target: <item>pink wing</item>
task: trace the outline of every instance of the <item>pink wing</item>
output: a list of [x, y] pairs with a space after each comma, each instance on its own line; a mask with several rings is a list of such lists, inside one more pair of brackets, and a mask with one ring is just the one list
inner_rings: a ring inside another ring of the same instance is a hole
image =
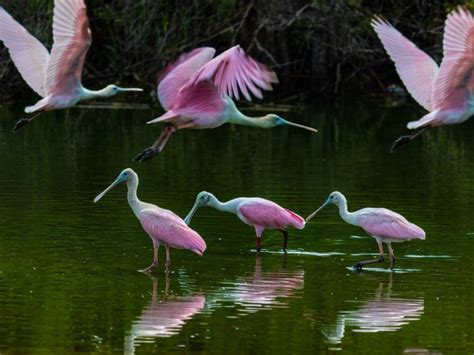
[[81, 81], [81, 76], [85, 57], [90, 46], [92, 39], [87, 16], [86, 7], [83, 0], [56, 0], [55, 4], [53, 20], [53, 34], [54, 42], [46, 74], [46, 91], [48, 95], [53, 95], [76, 94], [76, 90]]
[[223, 112], [225, 108], [225, 102], [214, 85], [208, 81], [203, 81], [195, 85], [181, 89], [175, 103], [174, 108], [159, 117], [147, 122], [148, 124], [166, 121], [178, 116], [189, 117], [187, 118], [205, 117], [211, 120], [220, 116]]
[[260, 199], [257, 201], [244, 202], [239, 208], [240, 213], [252, 224], [267, 228], [278, 229], [282, 229], [291, 226], [298, 229], [304, 228], [305, 224], [305, 220], [300, 216], [282, 207], [271, 201]]
[[439, 70], [438, 66], [431, 57], [421, 50], [392, 26], [390, 23], [379, 18], [375, 18], [371, 21], [373, 27], [395, 65], [398, 74], [413, 98], [428, 111], [433, 111], [433, 105], [431, 100], [434, 84]]
[[190, 86], [195, 85], [199, 82], [208, 80], [213, 82], [218, 88], [220, 92], [232, 97], [239, 99], [239, 90], [249, 102], [251, 100], [249, 89], [257, 98], [262, 98], [262, 94], [261, 89], [268, 90], [272, 90], [271, 83], [279, 83], [275, 73], [262, 64], [256, 61], [246, 54], [238, 44], [222, 53], [206, 64], [193, 75], [186, 86]]
[[460, 97], [465, 99], [468, 93], [473, 91], [474, 87], [474, 79], [472, 75], [474, 63], [474, 19], [470, 11], [462, 7], [459, 7], [450, 13], [446, 21], [443, 42], [443, 49], [444, 55], [439, 74], [434, 87], [433, 101], [437, 109], [441, 109], [451, 107], [459, 103]]
[[46, 48], [22, 26], [17, 22], [0, 6], [0, 38], [9, 50], [10, 55], [15, 65], [23, 78], [34, 91], [41, 96], [45, 98], [44, 82], [44, 78], [49, 57], [49, 54]]
[[188, 249], [199, 255], [202, 255], [206, 249], [206, 243], [200, 235], [184, 223], [184, 221], [172, 212], [164, 209], [145, 209], [139, 214], [139, 219], [145, 231], [153, 238], [164, 244], [180, 249]]
[[164, 109], [168, 110], [172, 109], [179, 91], [189, 80], [194, 73], [206, 63], [212, 59], [215, 53], [215, 49], [208, 47], [203, 47], [201, 48], [197, 48], [180, 56], [176, 61], [169, 65], [159, 74], [157, 94], [161, 104]]
[[425, 232], [421, 228], [414, 224], [407, 221], [404, 217], [397, 213], [384, 208], [369, 208], [361, 210], [358, 215], [357, 220], [360, 226], [370, 235], [375, 236], [402, 240], [415, 239], [425, 239]]

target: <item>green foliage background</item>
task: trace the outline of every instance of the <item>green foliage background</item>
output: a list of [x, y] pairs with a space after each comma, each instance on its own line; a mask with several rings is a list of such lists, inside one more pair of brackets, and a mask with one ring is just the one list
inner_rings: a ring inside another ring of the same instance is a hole
[[[390, 84], [399, 83], [392, 65], [370, 26], [371, 17], [376, 13], [384, 16], [401, 31], [439, 61], [441, 54], [443, 24], [447, 13], [460, 3], [474, 9], [474, 1], [378, 0], [374, 1], [354, 0], [222, 0], [188, 0], [168, 1], [146, 0], [120, 0], [116, 1], [88, 0], [87, 2], [94, 42], [87, 59], [84, 77], [85, 84], [92, 86], [114, 81], [124, 84], [140, 84], [154, 89], [157, 71], [183, 52], [198, 46], [214, 46], [220, 51], [238, 43], [261, 61], [271, 66], [277, 71], [282, 82], [277, 93], [287, 96], [316, 92], [331, 95], [350, 90], [381, 90]], [[49, 47], [51, 43], [52, 0], [3, 0], [0, 4]], [[6, 48], [0, 48], [0, 92], [2, 96], [30, 92], [11, 63]]]

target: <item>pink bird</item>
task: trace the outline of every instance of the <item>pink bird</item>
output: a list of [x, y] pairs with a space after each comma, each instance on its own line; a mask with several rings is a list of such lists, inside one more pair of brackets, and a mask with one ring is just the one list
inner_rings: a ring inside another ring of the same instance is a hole
[[226, 202], [220, 202], [213, 194], [203, 191], [198, 194], [194, 205], [184, 220], [186, 224], [190, 223], [192, 217], [200, 207], [207, 206], [212, 207], [220, 211], [236, 214], [242, 222], [254, 227], [256, 232], [256, 248], [259, 253], [261, 249], [261, 238], [265, 229], [271, 229], [281, 231], [284, 237], [283, 246], [283, 250], [287, 251], [288, 235], [287, 228], [292, 227], [298, 229], [303, 229], [305, 225], [305, 220], [294, 212], [284, 208], [273, 202], [265, 199], [256, 197], [248, 198], [243, 197], [230, 200]]
[[132, 169], [128, 168], [122, 171], [111, 185], [95, 198], [94, 202], [98, 201], [109, 191], [117, 185], [123, 182], [127, 183], [128, 192], [127, 196], [129, 204], [135, 215], [139, 220], [143, 228], [152, 240], [154, 248], [153, 261], [151, 265], [140, 271], [147, 272], [154, 271], [158, 266], [158, 253], [160, 245], [163, 244], [166, 251], [166, 271], [169, 272], [170, 262], [170, 247], [189, 250], [201, 256], [206, 249], [206, 243], [200, 235], [189, 227], [181, 218], [169, 210], [163, 209], [155, 205], [140, 201], [137, 196], [137, 189], [139, 181], [136, 173]]
[[134, 88], [121, 88], [114, 85], [110, 85], [99, 91], [88, 90], [82, 86], [81, 78], [85, 57], [92, 41], [84, 0], [55, 0], [53, 20], [53, 37], [54, 41], [51, 53], [33, 36], [20, 24], [11, 17], [4, 9], [0, 6], [0, 39], [8, 49], [11, 57], [21, 75], [26, 82], [42, 99], [34, 105], [25, 108], [25, 113], [36, 113], [35, 116], [19, 120], [16, 124], [14, 131], [29, 123], [42, 112], [52, 110], [72, 107], [80, 101], [95, 98], [103, 98], [113, 96], [120, 92], [127, 91], [142, 91], [142, 89]]
[[165, 122], [169, 124], [151, 147], [147, 148], [136, 156], [135, 160], [142, 161], [149, 160], [163, 150], [171, 135], [178, 130], [187, 128], [194, 129], [216, 128], [226, 123], [231, 123], [263, 128], [270, 128], [281, 125], [289, 125], [317, 132], [314, 128], [303, 126], [286, 120], [274, 114], [269, 114], [262, 117], [248, 117], [239, 111], [231, 98], [239, 99], [240, 92], [247, 100], [251, 101], [250, 93], [262, 99], [262, 90], [272, 90], [272, 84], [278, 82], [275, 73], [245, 54], [241, 47], [237, 45], [231, 48], [214, 58], [215, 49], [208, 47], [198, 48], [182, 55], [178, 60], [167, 67], [160, 75], [157, 92], [160, 103], [167, 112], [161, 116], [147, 123]]
[[419, 120], [408, 123], [407, 127], [416, 131], [412, 134], [398, 138], [392, 146], [392, 151], [404, 144], [409, 142], [430, 128], [442, 125], [463, 123], [474, 114], [474, 98], [472, 94], [474, 87], [474, 79], [472, 75], [474, 66], [474, 35], [474, 18], [468, 10], [462, 7], [458, 7], [449, 14], [445, 23], [443, 42], [443, 59], [439, 68], [435, 61], [411, 42], [387, 22], [379, 18], [373, 20], [372, 25], [382, 42], [386, 50], [394, 62], [398, 73], [413, 98], [429, 112]]
[[336, 191], [331, 193], [326, 201], [315, 211], [311, 215], [307, 217], [306, 222], [313, 218], [319, 211], [329, 204], [335, 204], [339, 209], [339, 214], [344, 221], [350, 224], [361, 227], [362, 229], [376, 240], [379, 248], [379, 256], [375, 259], [359, 262], [352, 267], [359, 270], [365, 265], [384, 261], [384, 256], [383, 243], [387, 244], [390, 257], [390, 269], [393, 270], [395, 260], [395, 256], [391, 244], [413, 239], [425, 240], [425, 233], [423, 229], [407, 220], [401, 215], [393, 211], [383, 208], [364, 208], [350, 213], [347, 208], [347, 201], [345, 197], [342, 193]]

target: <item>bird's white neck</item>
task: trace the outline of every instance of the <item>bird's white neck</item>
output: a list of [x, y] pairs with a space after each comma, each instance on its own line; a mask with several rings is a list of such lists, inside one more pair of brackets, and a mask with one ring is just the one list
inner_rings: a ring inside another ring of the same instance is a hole
[[238, 211], [237, 208], [239, 204], [239, 199], [234, 199], [226, 202], [222, 202], [218, 200], [215, 196], [212, 195], [207, 205], [208, 206], [223, 212], [234, 213], [232, 214], [237, 214]]
[[133, 175], [132, 175], [130, 179], [126, 181], [128, 191], [127, 194], [127, 198], [129, 205], [133, 211], [136, 216], [138, 217], [141, 211], [144, 207], [142, 202], [138, 199], [137, 194], [137, 190], [139, 182], [138, 177], [139, 176]]
[[356, 214], [348, 211], [348, 207], [346, 199], [338, 203], [338, 205], [339, 213], [341, 217], [345, 222], [353, 225], [358, 226]]
[[80, 100], [87, 100], [95, 98], [106, 98], [112, 96], [111, 90], [107, 87], [100, 90], [90, 90], [83, 87], [81, 87], [80, 92]]
[[247, 116], [240, 112], [231, 99], [227, 100], [229, 106], [228, 107], [229, 111], [228, 122], [231, 123], [247, 126], [263, 128], [270, 128], [274, 127], [274, 125], [268, 116], [253, 117]]

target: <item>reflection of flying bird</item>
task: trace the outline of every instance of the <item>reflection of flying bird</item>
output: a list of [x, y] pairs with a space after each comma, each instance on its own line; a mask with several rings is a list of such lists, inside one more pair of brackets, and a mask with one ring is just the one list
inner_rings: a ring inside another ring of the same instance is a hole
[[123, 182], [127, 183], [128, 192], [127, 196], [128, 202], [135, 215], [139, 220], [143, 228], [152, 240], [154, 248], [153, 262], [150, 266], [142, 271], [146, 272], [153, 271], [158, 267], [158, 251], [161, 244], [165, 245], [166, 255], [166, 269], [168, 273], [171, 261], [169, 248], [186, 249], [191, 251], [201, 256], [206, 249], [206, 243], [198, 233], [193, 230], [178, 216], [169, 210], [163, 209], [155, 205], [140, 201], [137, 196], [138, 176], [133, 170], [128, 168], [123, 170], [111, 185], [95, 198], [94, 202], [98, 201], [109, 191], [115, 186]]
[[325, 333], [328, 342], [336, 344], [341, 342], [345, 334], [346, 328], [350, 327], [355, 332], [393, 332], [399, 330], [411, 322], [420, 319], [424, 311], [424, 299], [408, 299], [391, 297], [391, 287], [392, 283], [390, 279], [388, 289], [384, 292], [384, 284], [381, 282], [375, 296], [356, 310], [339, 312], [337, 322], [335, 326], [328, 327]]
[[361, 269], [365, 265], [384, 261], [384, 252], [382, 242], [387, 244], [390, 257], [390, 269], [394, 268], [395, 258], [391, 243], [394, 242], [401, 242], [413, 239], [425, 240], [425, 233], [423, 229], [405, 219], [403, 216], [393, 211], [383, 208], [364, 208], [350, 213], [347, 208], [347, 201], [345, 197], [342, 193], [336, 191], [331, 193], [324, 203], [306, 219], [307, 223], [312, 218], [323, 208], [329, 204], [334, 204], [338, 207], [341, 218], [346, 222], [353, 225], [361, 227], [362, 229], [376, 240], [379, 248], [379, 257], [373, 260], [361, 261], [354, 265], [354, 268]]
[[426, 53], [422, 51], [386, 21], [376, 18], [372, 21], [372, 25], [394, 63], [398, 73], [407, 89], [416, 101], [430, 112], [417, 121], [409, 122], [407, 127], [416, 131], [412, 134], [398, 138], [392, 146], [392, 151], [415, 138], [431, 127], [449, 124], [455, 124], [464, 122], [474, 114], [473, 94], [474, 86], [474, 79], [472, 75], [474, 66], [474, 38], [472, 34], [474, 30], [474, 18], [468, 10], [463, 7], [459, 7], [448, 15], [445, 25], [443, 41], [443, 58], [440, 68]]
[[178, 334], [187, 321], [189, 320], [203, 308], [205, 304], [205, 297], [201, 295], [187, 296], [168, 299], [169, 287], [169, 277], [166, 278], [165, 298], [161, 299], [158, 296], [157, 287], [158, 281], [156, 277], [152, 277], [153, 287], [152, 299], [149, 305], [143, 310], [141, 315], [133, 322], [132, 327], [125, 339], [125, 348], [129, 353], [133, 353], [137, 345], [142, 342], [146, 342], [153, 338], [160, 337], [167, 337]]
[[240, 93], [250, 102], [252, 94], [258, 98], [262, 97], [262, 90], [272, 90], [272, 84], [278, 82], [275, 73], [250, 57], [238, 45], [231, 48], [214, 58], [215, 49], [208, 47], [198, 48], [182, 55], [160, 74], [157, 92], [160, 103], [167, 112], [161, 116], [147, 123], [165, 122], [170, 124], [157, 139], [154, 144], [137, 155], [134, 159], [142, 161], [150, 159], [162, 151], [171, 135], [178, 130], [187, 128], [194, 129], [216, 128], [226, 123], [230, 123], [265, 128], [270, 128], [282, 125], [290, 125], [316, 132], [315, 129], [290, 122], [274, 114], [256, 118], [246, 116], [238, 110], [231, 98], [239, 99]]
[[12, 18], [4, 9], [0, 6], [0, 39], [9, 50], [11, 58], [25, 81], [42, 99], [34, 105], [26, 108], [24, 112], [38, 114], [18, 121], [15, 127], [17, 129], [27, 124], [37, 116], [40, 112], [71, 107], [82, 100], [113, 96], [120, 92], [127, 91], [142, 91], [142, 89], [126, 89], [111, 85], [99, 91], [88, 90], [82, 86], [81, 78], [85, 57], [92, 41], [84, 0], [55, 0], [53, 20], [53, 37], [54, 41], [51, 53], [21, 25]]
[[236, 198], [226, 202], [220, 202], [213, 194], [203, 191], [198, 194], [194, 205], [186, 217], [185, 222], [189, 224], [193, 215], [194, 215], [198, 208], [205, 206], [212, 207], [220, 211], [236, 214], [242, 222], [254, 227], [256, 232], [256, 248], [259, 253], [261, 246], [261, 239], [264, 229], [271, 229], [281, 231], [284, 237], [283, 248], [285, 252], [287, 248], [288, 236], [287, 228], [291, 227], [299, 229], [303, 229], [305, 225], [305, 220], [294, 212], [284, 208], [273, 202], [262, 198], [252, 197], [254, 198]]

